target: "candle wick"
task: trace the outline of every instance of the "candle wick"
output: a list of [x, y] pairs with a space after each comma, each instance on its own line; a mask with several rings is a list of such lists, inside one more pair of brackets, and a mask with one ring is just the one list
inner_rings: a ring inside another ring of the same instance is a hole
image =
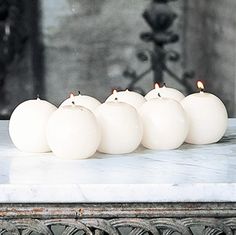
[[202, 88], [200, 88], [200, 92], [203, 93], [204, 91], [204, 89]]
[[118, 99], [119, 98], [115, 97], [115, 101], [118, 101]]
[[37, 95], [37, 99], [41, 98], [40, 97], [38, 93]]
[[162, 98], [161, 97], [161, 95], [158, 91], [158, 97]]
[[82, 94], [80, 93], [82, 92], [78, 91], [78, 95]]
[[163, 87], [166, 87], [166, 83], [163, 83]]
[[75, 103], [76, 102], [72, 101], [72, 104], [75, 105]]

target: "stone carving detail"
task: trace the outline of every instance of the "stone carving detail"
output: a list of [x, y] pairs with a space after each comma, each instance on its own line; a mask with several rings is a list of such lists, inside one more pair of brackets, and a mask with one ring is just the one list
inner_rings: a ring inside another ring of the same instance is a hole
[[[168, 218], [146, 219], [127, 218], [113, 219], [59, 219], [45, 220], [29, 219], [7, 220], [9, 221], [0, 220], [0, 235], [4, 234], [19, 235], [41, 234], [42, 235], [60, 235], [58, 234], [67, 235], [81, 234], [92, 235], [92, 234], [99, 235], [107, 235], [105, 234], [118, 235], [124, 234], [135, 235], [149, 234], [158, 235], [170, 235], [174, 234], [191, 235], [195, 234], [193, 227], [201, 228], [201, 234], [208, 235], [218, 235], [223, 234], [232, 235], [236, 233], [236, 218], [223, 219], [205, 218], [170, 219]], [[53, 227], [57, 226], [61, 226], [60, 232], [55, 232]], [[121, 229], [126, 228], [125, 232]]]

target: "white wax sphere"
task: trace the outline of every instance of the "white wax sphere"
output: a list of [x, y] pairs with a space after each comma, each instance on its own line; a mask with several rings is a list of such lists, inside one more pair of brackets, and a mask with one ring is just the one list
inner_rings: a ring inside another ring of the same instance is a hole
[[162, 150], [175, 149], [181, 146], [186, 138], [189, 129], [188, 125], [188, 121], [185, 112], [180, 103], [172, 99], [162, 98], [158, 98], [156, 99], [152, 99], [148, 101], [141, 107], [139, 111], [143, 124], [143, 136], [142, 143], [144, 147], [151, 149], [158, 150]]
[[88, 109], [93, 112], [94, 112], [97, 107], [101, 104], [98, 100], [90, 96], [85, 95], [81, 95], [75, 96], [71, 95], [71, 97], [65, 100], [60, 106], [61, 107], [67, 105], [71, 105], [71, 102], [72, 98], [75, 104], [76, 105], [82, 106]]
[[43, 100], [39, 99], [25, 101], [18, 106], [16, 108], [13, 112], [10, 119], [9, 126], [9, 133], [13, 143], [20, 151], [40, 153], [51, 151], [46, 138], [46, 128], [48, 120], [51, 115], [57, 108], [49, 102]]
[[147, 101], [151, 99], [160, 97], [164, 98], [168, 98], [173, 99], [179, 102], [186, 97], [181, 93], [181, 92], [176, 89], [167, 87], [166, 86], [160, 87], [156, 84], [154, 89], [147, 93], [145, 97]]
[[100, 141], [100, 134], [96, 119], [93, 113], [85, 107], [73, 105], [67, 105], [59, 108], [50, 118], [48, 123], [47, 132], [47, 137], [49, 145], [56, 156], [61, 158], [68, 159], [82, 159], [91, 157], [96, 151]]
[[142, 137], [142, 127], [140, 119], [138, 114], [135, 108], [128, 104], [121, 102], [106, 102], [97, 108], [95, 114], [99, 123], [102, 136], [101, 137], [101, 142], [98, 149], [101, 152], [111, 154], [122, 154], [129, 153], [135, 150], [140, 144]]
[[201, 92], [187, 96], [181, 103], [186, 112], [189, 119], [190, 125], [190, 129], [186, 141], [187, 143], [196, 144], [208, 144], [218, 142], [223, 136], [226, 130], [228, 121], [228, 117], [226, 109], [224, 105], [220, 99], [214, 95], [209, 93]]
[[115, 101], [116, 97], [120, 102], [123, 102], [129, 104], [137, 109], [141, 107], [144, 102], [145, 104], [146, 100], [141, 94], [140, 94], [136, 92], [127, 90], [125, 91], [120, 91], [118, 92], [115, 90], [112, 95], [111, 95], [107, 98], [106, 102]]

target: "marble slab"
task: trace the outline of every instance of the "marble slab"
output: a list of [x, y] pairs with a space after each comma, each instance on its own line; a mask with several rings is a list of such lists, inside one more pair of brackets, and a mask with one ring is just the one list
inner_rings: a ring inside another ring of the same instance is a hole
[[154, 151], [145, 149], [141, 147], [134, 153], [125, 155], [107, 155], [98, 153], [92, 158], [85, 160], [62, 160], [55, 157], [52, 153], [42, 154], [33, 154], [21, 152], [14, 147], [10, 139], [8, 132], [8, 121], [0, 121], [0, 203], [12, 203], [16, 202], [25, 203], [35, 203], [48, 202], [55, 203], [66, 202], [70, 203], [75, 202], [79, 203], [102, 202], [236, 202], [236, 119], [229, 119], [229, 127], [225, 136], [219, 143], [210, 145], [201, 145], [197, 146], [185, 144], [180, 148], [176, 150], [166, 151]]

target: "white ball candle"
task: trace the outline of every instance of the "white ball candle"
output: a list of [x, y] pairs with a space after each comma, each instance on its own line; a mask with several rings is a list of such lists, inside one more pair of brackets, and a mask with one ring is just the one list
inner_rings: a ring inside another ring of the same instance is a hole
[[96, 119], [94, 115], [91, 111], [84, 107], [75, 105], [74, 102], [70, 105], [67, 105], [59, 108], [50, 118], [48, 123], [47, 132], [47, 137], [49, 145], [56, 156], [61, 158], [68, 159], [83, 159], [91, 157], [95, 153], [100, 142], [100, 134], [98, 125]]
[[29, 100], [22, 103], [18, 106], [16, 108], [13, 112], [10, 119], [9, 126], [9, 133], [13, 143], [19, 150], [27, 152], [33, 152], [38, 153], [51, 151], [46, 138], [46, 128], [48, 120], [50, 116], [57, 108], [50, 103], [44, 100], [38, 98], [34, 100]]
[[60, 107], [68, 105], [72, 104], [71, 103], [71, 98], [73, 98], [75, 105], [83, 106], [84, 107], [88, 109], [93, 112], [94, 112], [97, 107], [102, 103], [96, 99], [95, 98], [90, 96], [84, 95], [78, 94], [80, 95], [75, 96], [72, 94], [71, 93], [70, 98], [66, 99], [60, 106]]
[[141, 121], [137, 112], [135, 108], [128, 104], [121, 102], [115, 101], [113, 102], [107, 102], [98, 107], [95, 113], [101, 130], [101, 142], [99, 146], [98, 151], [105, 153], [112, 154], [122, 154], [129, 153], [135, 150], [140, 144], [142, 137], [142, 128]]
[[181, 146], [186, 138], [189, 129], [188, 124], [188, 120], [184, 110], [179, 102], [172, 99], [164, 98], [156, 98], [148, 101], [141, 107], [139, 111], [143, 124], [143, 137], [142, 142], [143, 146], [149, 149], [160, 150], [164, 150], [175, 149]]
[[155, 87], [155, 88], [146, 94], [145, 98], [147, 99], [145, 100], [149, 100], [154, 98], [158, 98], [158, 94], [163, 98], [168, 98], [173, 99], [179, 102], [185, 98], [185, 96], [179, 91], [177, 89], [166, 87], [166, 85], [162, 86], [164, 87], [159, 87], [159, 86], [156, 82]]
[[212, 94], [204, 92], [204, 87], [202, 82], [198, 81], [197, 85], [201, 92], [197, 93], [187, 96], [181, 103], [187, 114], [189, 119], [190, 125], [190, 129], [186, 141], [187, 143], [196, 144], [209, 144], [217, 142], [222, 138], [227, 128], [228, 118], [227, 112], [225, 106], [219, 98]]
[[118, 91], [114, 90], [112, 95], [111, 95], [107, 98], [106, 102], [115, 101], [115, 100], [117, 97], [119, 101], [122, 102], [126, 103], [136, 108], [137, 109], [141, 107], [146, 101], [146, 99], [140, 94], [136, 92], [132, 91], [130, 91], [127, 89], [126, 91], [122, 91], [116, 92]]

